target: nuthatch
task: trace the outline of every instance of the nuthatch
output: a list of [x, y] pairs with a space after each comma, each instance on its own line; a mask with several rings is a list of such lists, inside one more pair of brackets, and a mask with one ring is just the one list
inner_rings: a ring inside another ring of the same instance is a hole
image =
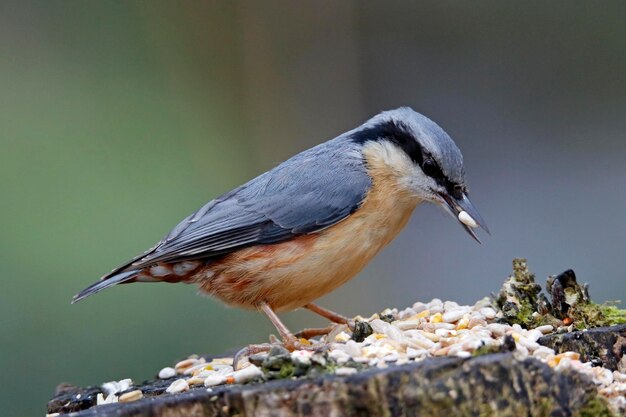
[[347, 322], [346, 318], [316, 305], [313, 301], [342, 285], [362, 270], [371, 259], [397, 235], [406, 224], [416, 206], [425, 201], [439, 204], [460, 221], [467, 232], [478, 241], [473, 229], [478, 226], [488, 232], [486, 225], [468, 198], [461, 152], [450, 137], [434, 122], [409, 108], [401, 108], [379, 114], [357, 128], [299, 154], [243, 185], [211, 201], [184, 220], [153, 248], [121, 266], [75, 296], [72, 303], [116, 284], [136, 282], [180, 282], [197, 284], [202, 292], [216, 297], [228, 304], [263, 311], [277, 328], [286, 347], [293, 349], [300, 344], [274, 313], [304, 307], [335, 322]]

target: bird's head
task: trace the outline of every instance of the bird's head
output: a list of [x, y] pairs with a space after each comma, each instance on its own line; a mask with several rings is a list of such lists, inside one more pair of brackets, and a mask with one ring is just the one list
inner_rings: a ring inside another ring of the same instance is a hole
[[366, 153], [373, 156], [382, 163], [397, 187], [417, 199], [433, 202], [441, 206], [459, 221], [468, 233], [478, 241], [474, 228], [479, 227], [489, 233], [487, 226], [477, 210], [469, 200], [462, 155], [455, 143], [444, 130], [431, 120], [409, 108], [405, 107], [381, 113], [350, 133], [352, 140], [362, 144]]

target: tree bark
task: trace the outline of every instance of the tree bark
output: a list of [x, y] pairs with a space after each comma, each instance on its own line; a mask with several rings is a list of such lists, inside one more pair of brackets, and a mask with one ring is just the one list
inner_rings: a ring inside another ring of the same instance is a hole
[[[443, 416], [605, 416], [611, 415], [592, 382], [573, 370], [556, 372], [543, 363], [531, 358], [517, 361], [511, 353], [498, 353], [466, 359], [454, 358], [437, 358], [384, 369], [371, 369], [346, 377], [328, 375], [312, 379], [278, 380], [255, 384], [216, 387], [209, 393], [203, 386], [182, 394], [160, 395], [170, 383], [163, 381], [149, 382], [141, 387], [147, 397], [134, 403], [101, 405], [80, 412], [75, 416], [117, 416], [186, 417], [190, 416], [233, 417], [307, 416], [316, 417], [353, 416], [422, 416], [426, 417]], [[66, 406], [76, 396], [76, 392], [67, 392], [50, 401], [49, 412], [70, 411]], [[83, 401], [96, 396], [97, 390], [82, 390]]]

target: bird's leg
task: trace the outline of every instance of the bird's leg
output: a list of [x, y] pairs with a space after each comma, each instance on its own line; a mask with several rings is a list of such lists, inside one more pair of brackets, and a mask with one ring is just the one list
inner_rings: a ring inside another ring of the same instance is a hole
[[[257, 307], [266, 314], [279, 333], [284, 347], [291, 351], [301, 347], [301, 345], [296, 338], [282, 322], [271, 308], [266, 302], [261, 302]], [[244, 357], [263, 352], [269, 351], [276, 343], [275, 337], [271, 337], [270, 340], [271, 343], [257, 344], [250, 345], [238, 351], [233, 358], [233, 368], [237, 371], [240, 360]]]
[[[266, 314], [279, 333], [284, 347], [290, 351], [301, 349], [312, 350], [317, 350], [314, 347], [301, 343], [298, 339], [282, 322], [270, 306], [265, 302], [260, 302], [257, 307]], [[238, 351], [233, 358], [233, 366], [236, 370], [240, 361], [243, 357], [262, 352], [268, 352], [275, 344], [275, 340], [271, 340], [272, 343], [250, 345]], [[333, 327], [326, 329], [306, 329], [309, 333], [299, 334], [297, 336], [308, 338], [316, 335], [327, 334]], [[319, 330], [329, 330], [324, 333], [319, 333]], [[310, 333], [312, 330], [315, 333]], [[328, 310], [320, 309], [324, 311]], [[342, 317], [338, 315], [336, 317]]]
[[282, 322], [276, 314], [269, 305], [265, 302], [261, 302], [258, 307], [265, 313], [275, 327], [279, 333], [283, 343], [284, 347], [291, 351], [295, 350], [302, 347], [302, 345], [289, 329]]
[[241, 349], [234, 355], [233, 360], [233, 365], [234, 370], [238, 370], [239, 363], [243, 357], [248, 357], [248, 356], [263, 352], [266, 352], [270, 350], [273, 344], [267, 343], [263, 344], [257, 344], [249, 345]]
[[307, 309], [335, 323], [342, 324], [349, 324], [350, 320], [346, 317], [342, 315], [317, 305], [318, 304], [310, 303], [303, 306]]
[[[334, 323], [347, 325], [352, 330], [354, 330], [354, 321], [349, 319], [343, 315], [339, 314], [313, 303], [309, 303], [303, 307], [329, 320]], [[317, 328], [309, 329], [311, 328], [304, 329], [296, 334], [297, 337], [309, 338], [328, 334], [336, 326], [329, 326], [325, 328]]]
[[309, 339], [318, 336], [326, 335], [334, 329], [336, 325], [331, 325], [325, 328], [306, 328], [296, 333], [295, 336], [298, 338], [302, 338]]

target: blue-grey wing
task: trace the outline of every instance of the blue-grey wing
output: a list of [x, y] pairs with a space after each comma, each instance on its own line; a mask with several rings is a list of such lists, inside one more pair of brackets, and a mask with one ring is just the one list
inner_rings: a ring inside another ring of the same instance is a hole
[[371, 185], [371, 180], [366, 171], [358, 146], [352, 142], [340, 137], [301, 153], [240, 187], [210, 202], [176, 226], [152, 251], [119, 270], [144, 267], [159, 262], [169, 262], [187, 259], [208, 259], [226, 254], [247, 246], [282, 242], [296, 236], [320, 231], [344, 219], [357, 209], [365, 197]]

